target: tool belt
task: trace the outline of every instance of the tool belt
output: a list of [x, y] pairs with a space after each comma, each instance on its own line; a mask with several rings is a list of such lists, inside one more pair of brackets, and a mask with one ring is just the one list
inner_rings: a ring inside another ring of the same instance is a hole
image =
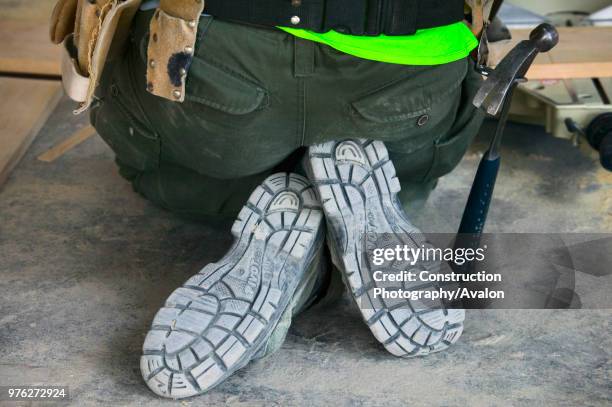
[[84, 112], [93, 102], [94, 94], [107, 60], [121, 54], [125, 42], [129, 34], [132, 19], [139, 7], [141, 0], [58, 0], [51, 16], [50, 37], [55, 44], [63, 43], [62, 70], [62, 80], [66, 93], [72, 99], [81, 103], [75, 113]]
[[382, 34], [393, 36], [414, 34], [417, 30], [442, 26], [462, 21], [464, 17], [464, 0], [270, 0], [263, 2], [259, 0], [205, 0], [204, 12], [220, 19], [266, 26], [285, 26], [310, 30], [316, 32], [326, 32], [332, 30], [347, 34], [376, 36]]
[[[150, 93], [177, 102], [183, 102], [185, 97], [185, 84], [195, 47], [198, 26], [201, 13], [210, 14], [219, 19], [266, 26], [287, 26], [321, 32], [332, 30], [353, 35], [410, 35], [421, 29], [447, 25], [464, 20], [464, 14], [472, 14], [472, 31], [478, 36], [494, 0], [161, 0], [150, 25], [150, 39], [147, 51], [147, 88]], [[132, 20], [143, 0], [58, 0], [51, 19], [50, 35], [53, 42], [64, 45], [62, 76], [66, 93], [80, 104], [77, 113], [84, 111], [90, 106], [107, 60], [121, 55], [130, 30]]]

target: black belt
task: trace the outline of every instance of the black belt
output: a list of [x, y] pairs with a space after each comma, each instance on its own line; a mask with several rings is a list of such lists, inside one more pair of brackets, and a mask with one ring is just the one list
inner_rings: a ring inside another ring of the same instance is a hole
[[413, 35], [417, 30], [442, 26], [458, 22], [464, 20], [464, 0], [205, 0], [204, 12], [220, 19], [266, 26], [284, 26], [305, 29], [317, 32], [326, 32], [331, 30], [354, 35]]

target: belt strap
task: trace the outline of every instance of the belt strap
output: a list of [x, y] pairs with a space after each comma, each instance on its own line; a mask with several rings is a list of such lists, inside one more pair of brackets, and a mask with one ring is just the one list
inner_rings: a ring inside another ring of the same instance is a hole
[[416, 30], [444, 26], [464, 20], [464, 0], [206, 0], [204, 12], [220, 19], [266, 26], [284, 26], [305, 29], [317, 32], [326, 32], [332, 30], [353, 35], [369, 35], [376, 36], [382, 34], [395, 36], [415, 34]]

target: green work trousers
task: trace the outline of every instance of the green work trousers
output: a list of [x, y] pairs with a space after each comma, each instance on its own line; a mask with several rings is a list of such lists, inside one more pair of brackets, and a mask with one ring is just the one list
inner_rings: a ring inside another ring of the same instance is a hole
[[471, 101], [481, 81], [468, 58], [438, 66], [411, 66], [390, 64], [361, 59], [335, 50], [325, 45], [297, 38], [281, 30], [230, 23], [207, 16], [201, 17], [194, 57], [187, 76], [185, 103], [176, 103], [148, 93], [146, 79], [148, 28], [153, 12], [139, 12], [135, 18], [130, 39], [123, 57], [110, 63], [104, 73], [91, 114], [92, 124], [113, 150], [122, 175], [132, 183], [135, 190], [162, 207], [192, 217], [212, 219], [235, 216], [254, 188], [269, 175], [277, 171], [299, 171], [299, 159], [306, 146], [332, 140], [363, 138], [385, 141], [402, 186], [401, 200], [406, 206], [424, 201], [439, 178], [448, 173], [458, 164], [481, 125], [483, 117], [472, 105]]

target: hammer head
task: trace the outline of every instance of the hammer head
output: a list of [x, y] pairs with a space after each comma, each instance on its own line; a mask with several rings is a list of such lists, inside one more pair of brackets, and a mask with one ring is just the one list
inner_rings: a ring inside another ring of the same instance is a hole
[[518, 80], [523, 79], [539, 52], [548, 52], [558, 44], [559, 38], [558, 32], [552, 25], [545, 23], [539, 26], [531, 32], [530, 39], [519, 43], [498, 65], [490, 74], [475, 97], [473, 103], [478, 108], [483, 107], [490, 116], [497, 117], [501, 111], [504, 104], [513, 90]]
[[545, 53], [551, 50], [558, 44], [559, 40], [559, 36], [558, 32], [555, 27], [547, 23], [543, 23], [534, 29], [530, 34], [530, 39], [541, 53]]

